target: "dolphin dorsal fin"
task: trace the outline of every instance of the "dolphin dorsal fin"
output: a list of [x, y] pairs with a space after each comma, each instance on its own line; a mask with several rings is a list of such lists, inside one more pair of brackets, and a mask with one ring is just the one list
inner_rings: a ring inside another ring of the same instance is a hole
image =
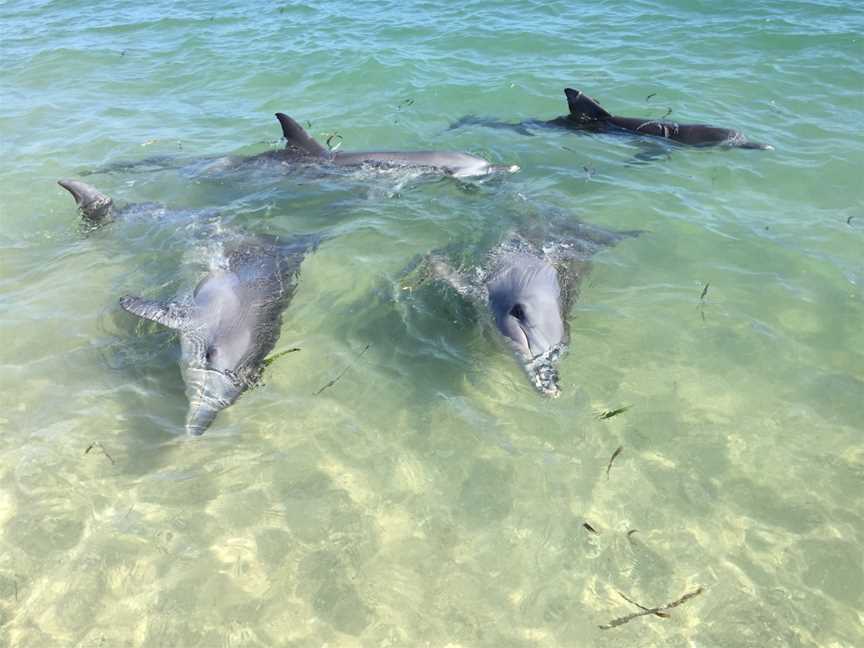
[[612, 115], [602, 108], [597, 101], [586, 95], [581, 91], [566, 87], [565, 92], [568, 102], [570, 113], [570, 117], [580, 122], [587, 122], [600, 121], [612, 118]]
[[76, 180], [57, 180], [58, 185], [67, 190], [74, 198], [82, 215], [87, 219], [96, 223], [110, 221], [113, 204], [113, 200], [90, 185]]
[[153, 321], [172, 329], [181, 330], [189, 319], [189, 308], [175, 302], [163, 302], [127, 295], [120, 299], [120, 306], [126, 311], [141, 318]]
[[282, 128], [283, 136], [286, 140], [286, 148], [294, 149], [299, 151], [308, 155], [319, 157], [327, 155], [328, 151], [317, 142], [293, 119], [283, 113], [276, 113], [275, 116], [279, 121]]

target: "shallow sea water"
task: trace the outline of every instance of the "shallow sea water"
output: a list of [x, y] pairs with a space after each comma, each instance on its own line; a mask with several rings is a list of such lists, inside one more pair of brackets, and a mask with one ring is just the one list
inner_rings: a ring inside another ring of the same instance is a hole
[[[11, 2], [1, 5], [0, 185], [0, 646], [553, 646], [844, 647], [864, 644], [864, 192], [861, 184], [864, 165], [864, 10], [852, 0], [797, 2], [462, 3], [446, 8], [427, 2], [314, 4]], [[164, 299], [196, 283], [214, 230], [289, 234], [325, 230], [333, 235], [306, 261], [276, 349], [302, 348], [270, 366], [263, 386], [247, 393], [200, 439], [182, 435], [185, 402], [174, 335], [124, 315], [116, 301], [126, 292]], [[483, 317], [444, 289], [405, 290], [402, 269], [430, 250], [498, 235], [524, 221], [553, 223], [562, 217], [644, 234], [598, 254], [569, 318], [572, 340], [561, 366], [563, 396], [553, 401], [538, 396]], [[341, 141], [343, 149], [462, 149], [523, 170], [506, 178], [464, 182], [405, 173], [282, 171], [215, 172], [195, 159], [279, 147], [276, 110], [296, 116], [320, 140]], [[564, 86], [582, 88], [614, 113], [732, 126], [777, 148], [772, 152], [675, 148], [645, 161], [646, 145], [629, 137], [448, 126], [466, 114], [516, 121], [565, 114]], [[173, 209], [220, 211], [205, 223], [192, 217], [122, 222], [83, 232], [71, 199], [54, 181], [72, 177], [90, 182], [120, 202], [158, 201]], [[597, 626], [639, 610], [618, 592], [648, 607], [665, 604], [699, 587], [704, 591], [661, 618], [647, 615], [606, 631]], [[112, 163], [150, 158], [169, 162], [83, 176]], [[604, 421], [597, 411], [631, 407]]]

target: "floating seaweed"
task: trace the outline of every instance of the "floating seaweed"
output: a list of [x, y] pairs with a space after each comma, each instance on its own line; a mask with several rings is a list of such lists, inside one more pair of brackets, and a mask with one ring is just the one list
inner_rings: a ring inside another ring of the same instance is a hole
[[289, 349], [279, 352], [267, 358], [263, 362], [263, 366], [266, 367], [270, 366], [273, 362], [282, 357], [293, 352], [297, 352], [301, 350], [299, 347], [294, 347]]
[[[329, 133], [325, 141], [327, 147], [329, 151], [334, 152], [340, 148], [343, 142], [343, 137], [338, 133]], [[335, 144], [333, 144], [333, 140], [337, 140]]]
[[[315, 396], [320, 395], [324, 391], [329, 388], [335, 385], [347, 372], [350, 367], [350, 365], [344, 368], [341, 373], [331, 380], [314, 393]], [[358, 354], [358, 358], [362, 357], [365, 353], [371, 346], [371, 344], [367, 344], [362, 351]]]
[[640, 608], [640, 612], [635, 613], [614, 619], [606, 624], [598, 626], [601, 630], [607, 630], [624, 624], [638, 617], [651, 615], [663, 618], [668, 618], [672, 616], [664, 612], [679, 606], [691, 599], [703, 593], [702, 587], [699, 587], [695, 590], [685, 594], [672, 602], [661, 606], [650, 608], [642, 605], [634, 601], [619, 591], [619, 595], [627, 601]]
[[113, 465], [117, 464], [114, 459], [105, 449], [100, 442], [94, 441], [88, 446], [84, 452], [85, 455], [89, 454], [94, 448], [98, 448], [111, 463]]
[[648, 101], [658, 93], [654, 92], [646, 96], [645, 100], [646, 102]]

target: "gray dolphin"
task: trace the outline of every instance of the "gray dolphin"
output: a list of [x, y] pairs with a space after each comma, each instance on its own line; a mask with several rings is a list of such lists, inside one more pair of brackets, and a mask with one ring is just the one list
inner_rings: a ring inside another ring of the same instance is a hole
[[280, 334], [282, 313], [288, 306], [296, 288], [301, 263], [307, 253], [317, 246], [322, 237], [308, 234], [283, 242], [262, 238], [244, 238], [224, 252], [219, 268], [208, 273], [199, 283], [190, 297], [166, 303], [127, 295], [120, 299], [120, 306], [128, 312], [178, 331], [181, 348], [180, 364], [189, 403], [185, 429], [191, 435], [202, 435], [221, 410], [233, 404], [244, 391], [257, 383]]
[[154, 219], [162, 218], [169, 215], [180, 218], [185, 216], [199, 218], [218, 215], [217, 211], [212, 209], [200, 210], [168, 210], [164, 205], [152, 202], [132, 203], [117, 205], [112, 198], [102, 193], [92, 186], [81, 181], [66, 179], [60, 179], [57, 184], [69, 192], [73, 197], [85, 222], [94, 227], [101, 226], [120, 218], [144, 217]]
[[460, 178], [486, 175], [498, 172], [516, 172], [520, 168], [516, 165], [504, 166], [494, 165], [482, 158], [461, 152], [437, 151], [376, 151], [356, 152], [328, 151], [311, 137], [306, 132], [294, 119], [282, 113], [276, 113], [286, 140], [286, 147], [282, 150], [266, 152], [248, 159], [252, 160], [266, 158], [292, 163], [305, 162], [321, 162], [339, 166], [360, 166], [366, 164], [390, 167], [412, 167], [427, 168]]
[[554, 127], [580, 131], [607, 132], [623, 132], [660, 138], [682, 144], [694, 146], [715, 146], [750, 149], [773, 150], [774, 146], [751, 141], [738, 130], [699, 124], [685, 124], [654, 119], [623, 117], [610, 114], [596, 101], [578, 90], [566, 87], [565, 92], [568, 102], [569, 114], [545, 121], [532, 119], [517, 123], [511, 123], [469, 115], [452, 124], [450, 130], [468, 125], [479, 125], [493, 128], [513, 130], [524, 135], [531, 135], [530, 127]]
[[511, 233], [487, 253], [479, 266], [457, 269], [451, 267], [448, 259], [437, 253], [429, 254], [427, 275], [443, 280], [482, 309], [488, 308], [496, 328], [513, 351], [535, 388], [545, 395], [556, 397], [560, 394], [558, 364], [569, 343], [569, 327], [566, 318], [578, 292], [578, 286], [588, 270], [590, 257], [604, 247], [613, 245], [625, 238], [639, 235], [639, 231], [615, 232], [581, 223], [569, 223], [558, 228], [555, 233], [539, 236], [535, 233]]

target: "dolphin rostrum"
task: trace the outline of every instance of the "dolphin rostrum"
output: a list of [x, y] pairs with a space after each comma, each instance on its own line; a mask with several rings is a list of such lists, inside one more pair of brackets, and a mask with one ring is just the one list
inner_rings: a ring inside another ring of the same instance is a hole
[[202, 435], [221, 410], [233, 404], [244, 391], [257, 383], [280, 334], [282, 313], [288, 306], [296, 288], [301, 263], [307, 253], [319, 243], [321, 236], [299, 236], [284, 242], [258, 237], [245, 237], [238, 242], [227, 243], [218, 268], [209, 272], [200, 282], [188, 298], [162, 302], [127, 295], [120, 299], [122, 309], [139, 317], [157, 322], [179, 332], [181, 350], [180, 364], [189, 405], [185, 429], [191, 435]]
[[488, 309], [496, 328], [517, 357], [535, 388], [545, 395], [556, 397], [560, 394], [558, 363], [569, 343], [569, 329], [566, 318], [578, 292], [578, 286], [588, 270], [590, 257], [603, 247], [613, 245], [625, 238], [639, 235], [639, 231], [613, 232], [581, 223], [569, 223], [558, 228], [555, 233], [538, 236], [527, 233], [512, 233], [486, 254], [479, 266], [453, 270], [447, 259], [436, 253], [429, 254], [427, 275], [444, 280], [481, 309]]
[[434, 151], [378, 151], [356, 152], [329, 151], [317, 142], [292, 118], [282, 113], [276, 113], [287, 145], [282, 150], [267, 152], [253, 158], [272, 158], [287, 162], [301, 162], [305, 161], [329, 163], [338, 166], [359, 166], [367, 164], [388, 167], [415, 167], [432, 169], [458, 178], [487, 175], [498, 172], [516, 172], [520, 168], [516, 165], [504, 166], [494, 165], [482, 158], [462, 152]]
[[692, 146], [717, 146], [735, 148], [773, 150], [774, 146], [751, 141], [737, 130], [698, 124], [685, 124], [648, 118], [636, 118], [616, 116], [609, 113], [595, 100], [578, 90], [566, 88], [565, 92], [568, 102], [569, 114], [549, 120], [528, 119], [517, 124], [469, 115], [451, 125], [450, 130], [463, 126], [478, 125], [501, 129], [510, 129], [524, 135], [531, 135], [530, 127], [552, 127], [591, 132], [621, 132], [654, 137]]

